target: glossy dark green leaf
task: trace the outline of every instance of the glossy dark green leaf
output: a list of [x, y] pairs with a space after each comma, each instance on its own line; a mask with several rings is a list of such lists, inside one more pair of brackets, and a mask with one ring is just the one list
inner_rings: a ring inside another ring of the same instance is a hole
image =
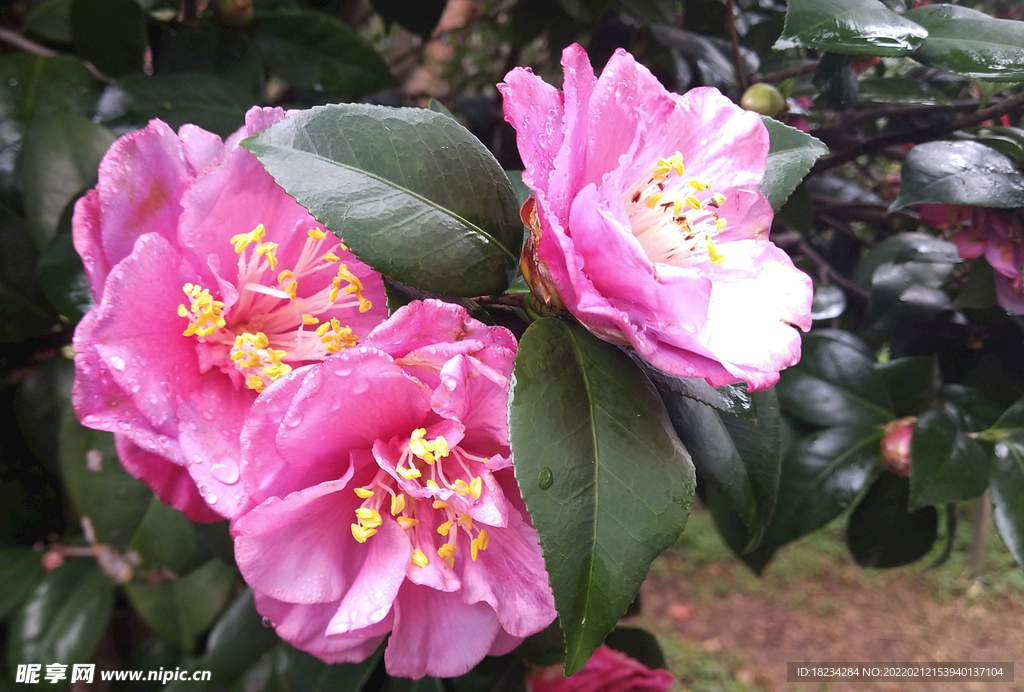
[[959, 261], [953, 245], [953, 257], [948, 254], [951, 244], [924, 233], [901, 233], [888, 237], [872, 249], [870, 253], [860, 261], [855, 270], [853, 279], [862, 287], [869, 288], [875, 272], [884, 264], [903, 264], [916, 259], [926, 263], [939, 264], [943, 263], [950, 264]]
[[175, 129], [186, 123], [191, 123], [226, 137], [243, 125], [246, 111], [256, 102], [253, 97], [231, 82], [216, 75], [200, 73], [182, 73], [144, 77], [138, 76], [126, 77], [108, 86], [97, 105], [96, 117], [101, 122], [119, 130], [143, 127], [153, 118], [159, 118]]
[[1024, 430], [1018, 428], [1006, 437], [995, 444], [992, 458], [991, 479], [991, 493], [994, 520], [1001, 537], [1020, 567], [1024, 570]]
[[887, 77], [883, 78], [868, 78], [859, 80], [858, 95], [858, 100], [864, 102], [883, 104], [893, 103], [898, 104], [927, 104], [944, 103], [948, 101], [947, 97], [937, 88], [923, 81], [900, 77]]
[[702, 501], [711, 513], [718, 533], [735, 556], [757, 574], [761, 574], [768, 563], [780, 546], [767, 544], [763, 541], [751, 550], [752, 534], [728, 501], [712, 486], [704, 482], [698, 473], [698, 488]]
[[45, 247], [55, 235], [62, 212], [68, 203], [82, 190], [92, 186], [96, 180], [99, 162], [114, 139], [114, 135], [107, 129], [81, 116], [67, 113], [51, 117], [34, 126], [26, 135], [20, 161], [26, 215], [35, 233], [40, 247]]
[[578, 672], [632, 602], [652, 560], [678, 537], [685, 524], [694, 490], [694, 465], [673, 431], [661, 400], [647, 378], [620, 349], [601, 341], [582, 328], [554, 317], [533, 322], [521, 339], [513, 375], [514, 383], [509, 409], [510, 437], [521, 492], [536, 526], [566, 641], [566, 674]]
[[[167, 28], [163, 31], [156, 56], [155, 71], [159, 77], [175, 74], [200, 74], [219, 77], [230, 83], [234, 89], [241, 89], [253, 104], [261, 101], [264, 87], [264, 68], [253, 42], [246, 33], [210, 24], [198, 24], [174, 28]], [[202, 90], [197, 88], [195, 92], [199, 96]]]
[[756, 412], [756, 420], [750, 421], [719, 413], [704, 404], [670, 391], [659, 390], [676, 433], [690, 454], [702, 481], [714, 485], [719, 494], [741, 518], [749, 532], [749, 543], [741, 552], [751, 549], [759, 542], [774, 508], [781, 464], [781, 423], [778, 404], [774, 389], [751, 394]]
[[19, 426], [30, 448], [40, 459], [49, 471], [59, 475], [58, 434], [64, 410], [70, 403], [70, 396], [74, 373], [73, 361], [63, 357], [54, 357], [40, 364], [22, 384], [15, 398], [14, 410]]
[[608, 635], [605, 641], [605, 645], [623, 653], [652, 669], [663, 669], [667, 667], [663, 653], [657, 639], [648, 631], [637, 628], [619, 626]]
[[905, 158], [901, 172], [902, 182], [900, 192], [888, 209], [894, 211], [913, 204], [929, 203], [958, 204], [992, 207], [1013, 207], [1024, 206], [1024, 176], [1017, 169], [1012, 160], [991, 148], [974, 141], [935, 141], [921, 144], [913, 148]]
[[145, 485], [128, 474], [120, 464], [115, 451], [112, 433], [83, 428], [77, 420], [69, 407], [64, 411], [59, 440], [60, 466], [65, 489], [78, 516], [90, 518], [98, 542], [109, 544], [117, 550], [123, 550], [132, 539], [132, 533], [142, 520], [153, 498], [152, 493]]
[[91, 659], [110, 620], [114, 598], [114, 585], [101, 571], [93, 559], [71, 559], [62, 566], [46, 575], [17, 612], [10, 626], [7, 642], [7, 661], [11, 670], [21, 663], [82, 663]]
[[379, 272], [413, 287], [453, 295], [473, 296], [504, 291], [518, 267], [523, 229], [511, 184], [493, 157], [474, 136], [449, 117], [422, 109], [396, 109], [355, 104], [346, 104], [316, 108], [294, 115], [244, 142], [281, 186], [346, 243], [358, 257]]
[[228, 689], [264, 654], [280, 642], [272, 627], [263, 624], [263, 618], [255, 609], [252, 589], [247, 589], [236, 597], [218, 620], [208, 636], [205, 652], [187, 668], [191, 671], [211, 671], [210, 681], [172, 682], [163, 688], [164, 692], [218, 692]]
[[913, 55], [914, 59], [924, 64], [950, 72], [976, 78], [1000, 81], [1024, 81], [1024, 22], [998, 19], [973, 9], [947, 4], [936, 4], [910, 10], [904, 16], [929, 30], [928, 37]]
[[530, 671], [524, 660], [515, 653], [499, 657], [487, 657], [465, 675], [445, 680], [446, 688], [452, 692], [529, 692], [527, 685], [527, 676]]
[[42, 578], [42, 553], [29, 548], [5, 548], [0, 550], [0, 620], [2, 620], [34, 590]]
[[942, 411], [930, 411], [919, 417], [915, 425], [912, 443], [909, 506], [911, 510], [926, 506], [935, 506], [972, 499], [984, 492], [988, 485], [989, 477], [989, 461], [987, 452], [980, 443], [966, 436], [957, 427], [955, 418]]
[[866, 335], [886, 335], [896, 333], [929, 319], [950, 308], [949, 296], [939, 287], [952, 270], [952, 265], [942, 265], [935, 263], [907, 262], [899, 264], [885, 264], [878, 268], [872, 277], [870, 298], [862, 321], [863, 331]]
[[866, 426], [883, 424], [895, 417], [892, 402], [872, 359], [847, 344], [812, 333], [804, 337], [800, 363], [783, 372], [776, 389], [783, 411], [808, 423], [824, 427], [841, 425], [850, 426]]
[[345, 664], [327, 664], [282, 642], [274, 652], [273, 665], [275, 680], [281, 692], [361, 692], [383, 656], [384, 646], [361, 663]]
[[58, 317], [46, 299], [34, 270], [38, 255], [36, 239], [25, 221], [0, 203], [0, 343], [15, 342], [46, 334], [57, 321]]
[[820, 431], [798, 441], [783, 461], [775, 512], [765, 533], [764, 546], [778, 547], [812, 532], [838, 517], [862, 490], [880, 456], [881, 431], [875, 428], [855, 427], [836, 427]]
[[147, 20], [139, 4], [134, 0], [73, 0], [70, 12], [70, 23], [73, 42], [77, 53], [105, 74], [116, 77], [142, 71], [146, 37]]
[[876, 0], [788, 0], [784, 32], [775, 45], [776, 50], [800, 46], [833, 52], [874, 56], [899, 56], [909, 54], [921, 45], [929, 33], [923, 27], [893, 12]]
[[303, 12], [272, 14], [259, 14], [254, 25], [255, 41], [271, 70], [295, 88], [321, 93], [325, 96], [339, 96], [356, 97], [392, 86], [396, 83], [387, 65], [369, 43], [342, 21], [326, 13], [309, 11]]
[[839, 54], [830, 52], [822, 56], [812, 79], [812, 83], [831, 104], [840, 109], [847, 108], [857, 101], [859, 82], [857, 74], [852, 65], [853, 58], [848, 55]]
[[193, 649], [199, 636], [210, 627], [231, 596], [236, 580], [236, 571], [216, 558], [183, 576], [161, 583], [132, 583], [125, 586], [125, 593], [132, 607], [150, 630], [187, 652]]
[[445, 692], [445, 688], [443, 683], [440, 679], [427, 676], [419, 679], [395, 678], [389, 678], [383, 688], [382, 692]]
[[396, 22], [411, 32], [419, 35], [426, 40], [437, 25], [446, 4], [446, 0], [424, 0], [414, 3], [409, 3], [402, 0], [372, 0], [371, 4], [388, 22]]
[[833, 285], [815, 284], [811, 309], [811, 316], [813, 320], [823, 320], [834, 319], [842, 315], [848, 306], [845, 292], [840, 288]]
[[213, 555], [193, 523], [188, 520], [181, 512], [153, 498], [148, 507], [131, 540], [130, 548], [138, 552], [142, 559], [141, 571], [167, 570], [176, 575], [184, 575], [206, 563]]
[[93, 305], [94, 301], [84, 270], [83, 262], [74, 247], [71, 234], [57, 233], [43, 252], [38, 263], [38, 272], [41, 289], [51, 304], [73, 324], [78, 322]]
[[762, 120], [767, 128], [770, 136], [770, 147], [765, 175], [760, 187], [775, 210], [779, 210], [810, 170], [816, 160], [828, 152], [828, 148], [816, 138], [797, 129], [785, 125], [774, 119], [762, 115]]
[[533, 666], [545, 666], [563, 665], [565, 658], [565, 638], [557, 618], [547, 628], [525, 638], [521, 645], [516, 649], [516, 653]]
[[944, 385], [941, 390], [941, 398], [945, 407], [955, 414], [960, 429], [966, 432], [977, 432], [988, 428], [993, 425], [1003, 412], [1002, 408], [977, 388], [960, 385]]
[[876, 479], [860, 502], [851, 513], [847, 527], [847, 542], [851, 553], [858, 564], [863, 567], [886, 568], [899, 567], [916, 561], [928, 553], [934, 544], [937, 535], [938, 517], [936, 509], [930, 506], [908, 512], [907, 503], [910, 492], [908, 479], [884, 472]]
[[756, 420], [756, 414], [752, 397], [746, 390], [745, 384], [741, 383], [714, 388], [702, 379], [692, 378], [681, 378], [669, 375], [655, 368], [631, 351], [630, 355], [634, 361], [663, 395], [681, 396], [706, 405], [718, 411], [747, 420]]
[[940, 383], [940, 378], [937, 361], [933, 356], [915, 356], [877, 364], [876, 370], [884, 382], [893, 406], [895, 416], [900, 417], [920, 414], [932, 406], [937, 396]]
[[[680, 83], [686, 83], [692, 80], [693, 67], [696, 67], [697, 78], [702, 83], [728, 91], [738, 88], [735, 63], [732, 57], [732, 49], [730, 43], [725, 38], [711, 37], [699, 32], [686, 30], [673, 26], [655, 25], [650, 28], [652, 36], [672, 52]], [[741, 46], [740, 51], [740, 59], [745, 71], [749, 73], [758, 71], [759, 61], [755, 53]], [[714, 0], [709, 0], [709, 5], [723, 7]]]
[[72, 43], [72, 37], [70, 23], [71, 0], [29, 0], [22, 24], [22, 30], [39, 36], [49, 41], [68, 44]]
[[962, 288], [951, 304], [957, 309], [983, 309], [997, 306], [997, 298], [995, 289], [993, 269], [983, 256], [971, 261], [967, 279]]

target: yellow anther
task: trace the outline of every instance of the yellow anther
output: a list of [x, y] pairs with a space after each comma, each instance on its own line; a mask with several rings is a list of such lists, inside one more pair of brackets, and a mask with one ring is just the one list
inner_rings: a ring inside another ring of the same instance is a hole
[[382, 519], [378, 511], [368, 507], [360, 507], [355, 510], [355, 514], [360, 521], [361, 525], [367, 528], [376, 528], [380, 526], [382, 522]]
[[702, 181], [695, 179], [691, 179], [688, 183], [693, 189], [699, 192], [705, 191], [706, 185]]
[[702, 210], [703, 206], [699, 199], [693, 195], [688, 195], [685, 199], [686, 204], [690, 207], [695, 210]]
[[280, 284], [287, 280], [292, 279], [294, 275], [292, 271], [287, 269], [280, 272], [277, 277], [277, 283]]
[[471, 531], [473, 526], [473, 522], [471, 517], [467, 514], [463, 514], [459, 516], [457, 521], [458, 525], [464, 528], [469, 531]]
[[682, 153], [677, 150], [672, 158], [673, 168], [678, 176], [683, 176], [684, 172], [683, 156]]
[[263, 224], [258, 224], [254, 230], [248, 233], [238, 234], [232, 237], [230, 241], [233, 246], [236, 253], [241, 253], [251, 242], [259, 243], [265, 235], [265, 228]]
[[189, 324], [183, 332], [184, 336], [196, 336], [202, 339], [214, 333], [217, 329], [225, 326], [226, 322], [222, 314], [224, 302], [214, 300], [209, 291], [197, 284], [185, 283], [181, 288], [190, 301], [190, 306], [179, 305], [177, 311], [178, 316], [189, 319]]
[[359, 498], [365, 499], [373, 496], [374, 492], [366, 488], [355, 488], [354, 492]]
[[419, 567], [426, 567], [428, 563], [428, 558], [423, 552], [423, 551], [417, 548], [413, 552], [411, 559], [412, 563]]
[[473, 499], [477, 499], [480, 497], [482, 490], [482, 478], [478, 476], [472, 479], [469, 485], [469, 490], [470, 494]]
[[426, 429], [420, 428], [413, 431], [410, 437], [409, 448], [414, 455], [431, 465], [435, 463], [437, 458], [443, 458], [448, 456], [450, 450], [444, 437], [439, 435], [433, 440], [425, 440]]
[[726, 229], [727, 223], [726, 219], [721, 217], [716, 220], [716, 231], [720, 232]]
[[712, 195], [712, 200], [708, 203], [713, 207], [717, 208], [724, 204], [727, 199], [725, 195], [717, 192]]
[[443, 536], [447, 536], [453, 524], [453, 521], [445, 521], [437, 527], [437, 533]]
[[398, 466], [396, 469], [401, 476], [407, 480], [410, 480], [421, 477], [421, 472], [416, 468], [409, 468]]
[[308, 314], [302, 314], [302, 323], [309, 326], [319, 324], [320, 320], [312, 315]]
[[489, 544], [489, 538], [486, 529], [481, 529], [477, 537], [471, 541], [471, 557], [473, 561], [477, 561], [478, 552], [486, 549]]
[[[432, 508], [436, 510], [441, 509], [447, 508], [449, 506], [448, 503], [441, 500], [434, 500], [432, 504]], [[431, 481], [428, 481], [428, 486], [430, 485]]]
[[286, 290], [291, 300], [295, 300], [297, 297], [297, 292], [298, 284], [297, 280], [292, 280], [288, 286]]
[[649, 208], [653, 210], [664, 196], [660, 191], [656, 193], [652, 194], [647, 198], [645, 203]]
[[431, 480], [427, 480], [426, 483], [426, 487], [429, 489], [433, 490], [437, 490], [440, 488], [439, 487], [435, 481]]
[[307, 232], [309, 237], [315, 240], [322, 240], [326, 237], [326, 233], [319, 229], [313, 228], [315, 229], [311, 229]]
[[246, 332], [237, 336], [229, 357], [238, 369], [246, 373], [246, 383], [249, 388], [260, 392], [271, 383], [292, 370], [291, 366], [281, 361], [288, 355], [285, 350], [270, 348], [268, 337], [262, 331], [255, 334]]
[[675, 197], [673, 204], [673, 216], [679, 216], [681, 213], [685, 205], [684, 197], [680, 195]]
[[359, 312], [364, 313], [372, 308], [372, 303], [363, 296], [363, 286], [360, 280], [353, 273], [348, 270], [347, 265], [341, 263], [339, 265], [337, 281], [332, 284], [332, 292], [334, 296], [330, 298], [331, 302], [335, 300], [337, 293], [334, 289], [335, 286], [340, 287], [340, 281], [344, 279], [349, 285], [345, 288], [344, 293], [349, 294], [355, 294], [359, 302]]
[[454, 557], [456, 550], [456, 545], [446, 543], [437, 550], [438, 554], [450, 567], [454, 568]]
[[713, 241], [708, 237], [706, 244], [710, 262], [716, 265], [721, 264], [726, 258], [724, 254], [719, 253]]
[[351, 529], [353, 537], [360, 543], [364, 543], [371, 537], [377, 533], [376, 529], [370, 528], [365, 528], [357, 524], [351, 524]]
[[266, 258], [269, 263], [271, 271], [275, 270], [277, 265], [277, 260], [274, 254], [278, 246], [278, 243], [269, 242], [257, 244], [256, 251], [257, 256], [266, 256]]
[[451, 485], [451, 489], [461, 496], [466, 496], [469, 492], [469, 487], [463, 479], [458, 479]]
[[315, 331], [316, 335], [321, 337], [325, 335], [331, 328], [331, 323], [324, 323], [318, 327]]
[[180, 304], [177, 311], [179, 316], [182, 317], [187, 317], [188, 315], [188, 311], [183, 304]]
[[411, 517], [401, 516], [397, 517], [397, 521], [401, 528], [407, 530], [412, 528], [419, 524], [419, 520]]
[[316, 329], [316, 333], [325, 347], [326, 353], [337, 353], [343, 348], [349, 348], [358, 344], [358, 339], [352, 331], [350, 327], [346, 326], [342, 327], [339, 320], [333, 317], [329, 323], [325, 323]]
[[321, 259], [331, 263], [340, 261], [340, 257], [332, 252], [328, 252], [323, 255]]
[[406, 509], [406, 500], [404, 494], [400, 493], [391, 498], [391, 512], [392, 516], [398, 515]]
[[262, 378], [257, 375], [251, 375], [247, 377], [246, 384], [248, 388], [255, 390], [258, 392], [262, 392], [264, 388]]

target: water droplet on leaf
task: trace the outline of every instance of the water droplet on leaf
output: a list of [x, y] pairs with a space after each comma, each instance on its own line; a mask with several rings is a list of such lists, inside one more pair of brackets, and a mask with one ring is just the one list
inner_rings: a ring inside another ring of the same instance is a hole
[[539, 472], [538, 483], [538, 487], [543, 490], [549, 489], [553, 483], [553, 475], [550, 468], [545, 467]]

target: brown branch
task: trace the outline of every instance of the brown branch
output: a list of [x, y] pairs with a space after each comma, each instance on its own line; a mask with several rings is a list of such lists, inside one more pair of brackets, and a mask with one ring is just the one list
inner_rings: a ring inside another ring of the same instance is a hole
[[[32, 54], [47, 57], [57, 57], [59, 53], [45, 46], [35, 42], [10, 29], [4, 28], [0, 28], [0, 42], [11, 45]], [[112, 83], [114, 79], [100, 71], [88, 61], [82, 61], [84, 65], [96, 79], [108, 83]]]
[[513, 294], [505, 294], [497, 296], [483, 296], [472, 298], [473, 301], [481, 305], [499, 305], [522, 308], [524, 304], [525, 296]]
[[789, 78], [811, 73], [817, 70], [818, 65], [818, 61], [815, 61], [773, 72], [761, 74], [752, 74], [749, 79], [750, 83], [773, 82], [782, 82]]
[[746, 90], [747, 86], [747, 79], [741, 56], [738, 36], [735, 24], [735, 17], [734, 0], [726, 0], [726, 22], [731, 44], [732, 57], [736, 74], [737, 82], [740, 88], [741, 92]]
[[842, 275], [829, 264], [807, 241], [802, 234], [785, 224], [780, 224], [787, 229], [784, 233], [771, 235], [771, 240], [780, 247], [791, 250], [807, 259], [819, 273], [823, 280], [833, 283], [844, 291], [851, 302], [863, 307], [868, 303], [869, 293]]
[[956, 118], [945, 124], [937, 124], [866, 140], [845, 149], [830, 154], [818, 160], [809, 174], [814, 174], [848, 162], [862, 155], [882, 150], [894, 145], [908, 143], [917, 143], [938, 138], [964, 128], [970, 127], [990, 119], [999, 117], [1019, 106], [1024, 106], [1024, 91], [994, 105], [963, 117]]

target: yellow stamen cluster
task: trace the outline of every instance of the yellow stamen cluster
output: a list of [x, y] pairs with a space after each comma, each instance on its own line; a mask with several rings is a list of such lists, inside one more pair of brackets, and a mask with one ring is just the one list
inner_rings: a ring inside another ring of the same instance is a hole
[[378, 511], [369, 507], [359, 507], [355, 512], [358, 523], [351, 524], [351, 529], [353, 537], [360, 543], [364, 543], [371, 537], [376, 534], [378, 529], [382, 523], [382, 519]]
[[204, 289], [198, 284], [187, 283], [182, 286], [183, 293], [190, 298], [190, 308], [181, 303], [178, 308], [178, 316], [189, 319], [189, 324], [183, 333], [184, 336], [196, 336], [201, 341], [214, 333], [217, 329], [226, 326], [222, 313], [225, 303], [213, 299], [208, 289]]
[[654, 178], [659, 181], [667, 177], [670, 172], [674, 170], [679, 177], [684, 176], [683, 155], [677, 150], [670, 158], [659, 157], [653, 171]]
[[251, 232], [247, 233], [237, 234], [232, 237], [230, 241], [233, 246], [235, 253], [239, 254], [248, 247], [249, 243], [260, 243], [265, 236], [265, 225], [259, 224]]
[[416, 456], [432, 466], [435, 463], [437, 458], [442, 458], [447, 457], [450, 451], [448, 447], [447, 442], [443, 436], [436, 437], [432, 442], [425, 439], [426, 431], [423, 427], [413, 431], [410, 438], [409, 447], [410, 451]]
[[243, 373], [248, 372], [246, 380], [247, 387], [261, 393], [269, 384], [292, 370], [291, 366], [281, 361], [287, 354], [284, 350], [274, 349], [269, 346], [269, 339], [263, 332], [251, 333], [246, 332], [237, 336], [230, 353], [230, 358]]
[[349, 326], [342, 327], [338, 318], [332, 318], [330, 322], [321, 324], [316, 330], [316, 334], [325, 346], [326, 353], [337, 353], [343, 348], [349, 348], [355, 345], [359, 341]]
[[[355, 294], [359, 302], [359, 309], [360, 313], [364, 313], [373, 307], [371, 301], [365, 298], [363, 294], [364, 288], [359, 278], [355, 276], [352, 272], [348, 270], [347, 265], [340, 263], [338, 270], [338, 275], [333, 279], [329, 297], [330, 302], [335, 302], [340, 292], [347, 294]], [[341, 287], [343, 280], [347, 284], [342, 292]]]

